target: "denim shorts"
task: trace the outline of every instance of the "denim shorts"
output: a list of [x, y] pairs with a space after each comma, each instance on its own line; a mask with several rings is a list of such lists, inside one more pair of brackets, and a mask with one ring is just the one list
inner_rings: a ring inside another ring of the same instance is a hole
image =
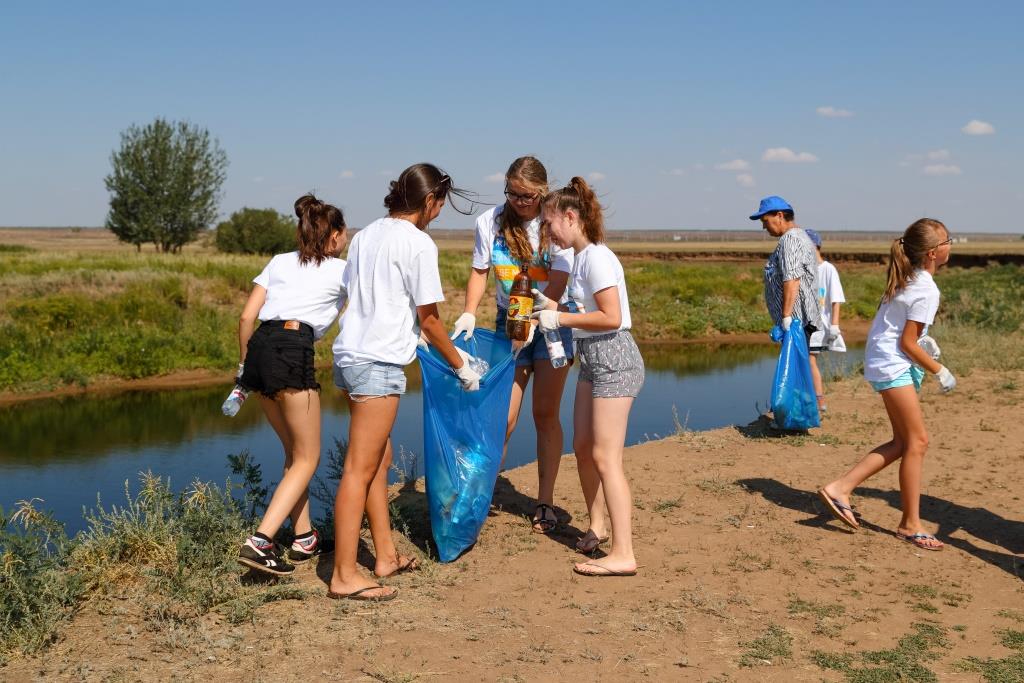
[[334, 382], [338, 388], [348, 393], [354, 400], [358, 397], [367, 398], [404, 394], [406, 390], [406, 378], [403, 365], [380, 362], [370, 362], [349, 366], [334, 366]]
[[[531, 342], [522, 348], [516, 359], [516, 367], [531, 367], [539, 360], [549, 361], [550, 357], [547, 349], [547, 345], [543, 338], [543, 334], [537, 329]], [[558, 329], [567, 358], [572, 363], [574, 356], [572, 329], [563, 327]], [[498, 307], [495, 328], [496, 333], [504, 337], [506, 333], [507, 309]]]
[[889, 389], [906, 386], [914, 384], [915, 390], [919, 392], [925, 375], [925, 371], [917, 365], [912, 365], [907, 370], [897, 377], [891, 380], [878, 382], [870, 382], [871, 386], [876, 392], [880, 392]]
[[592, 398], [636, 397], [644, 383], [645, 369], [643, 358], [629, 330], [621, 330], [610, 333], [577, 339], [580, 363], [579, 380], [592, 383]]

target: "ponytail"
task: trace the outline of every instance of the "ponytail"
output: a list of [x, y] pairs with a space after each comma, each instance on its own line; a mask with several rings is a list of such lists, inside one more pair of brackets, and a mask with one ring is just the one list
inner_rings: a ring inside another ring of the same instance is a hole
[[344, 231], [346, 226], [341, 210], [315, 197], [311, 192], [297, 199], [293, 207], [298, 218], [297, 233], [297, 240], [299, 247], [299, 259], [301, 266], [312, 262], [318, 266], [331, 255], [327, 252], [328, 245], [333, 233]]
[[887, 269], [887, 278], [885, 291], [882, 297], [882, 302], [889, 302], [900, 290], [904, 289], [916, 270], [923, 266], [928, 252], [936, 248], [948, 232], [944, 224], [936, 219], [923, 218], [916, 221], [907, 228], [902, 237], [893, 241], [890, 248], [890, 257]]
[[391, 216], [398, 215], [417, 214], [426, 208], [428, 196], [432, 195], [437, 202], [456, 197], [470, 202], [470, 206], [466, 209], [456, 206], [454, 202], [450, 204], [454, 210], [467, 216], [473, 212], [474, 196], [471, 192], [455, 187], [451, 177], [435, 165], [428, 163], [418, 163], [405, 169], [396, 180], [390, 181], [388, 194], [383, 201]]
[[568, 186], [553, 192], [545, 199], [545, 206], [554, 208], [562, 214], [569, 210], [574, 210], [580, 217], [583, 233], [590, 242], [599, 243], [604, 241], [603, 209], [592, 189], [582, 177], [576, 176], [569, 181]]

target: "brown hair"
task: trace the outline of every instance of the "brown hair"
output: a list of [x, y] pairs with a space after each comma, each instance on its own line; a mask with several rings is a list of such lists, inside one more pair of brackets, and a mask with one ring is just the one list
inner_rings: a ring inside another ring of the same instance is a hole
[[[527, 230], [523, 228], [522, 221], [507, 201], [498, 217], [499, 231], [514, 259], [522, 263], [530, 263], [533, 259], [533, 250]], [[546, 169], [539, 160], [532, 156], [524, 156], [513, 161], [505, 174], [506, 190], [509, 180], [518, 181], [539, 194], [539, 200], [542, 204], [549, 190]], [[543, 260], [547, 260], [549, 237], [546, 231], [541, 231], [538, 252]]]
[[333, 232], [343, 232], [347, 228], [341, 210], [315, 197], [311, 192], [295, 200], [294, 209], [298, 218], [297, 237], [300, 264], [305, 265], [311, 261], [318, 266], [327, 258], [331, 256], [326, 250]]
[[892, 242], [888, 267], [886, 287], [881, 302], [891, 301], [894, 296], [907, 285], [916, 270], [923, 266], [928, 252], [937, 247], [941, 241], [938, 233], [948, 236], [948, 230], [942, 222], [932, 218], [921, 218], [910, 225], [901, 237]]
[[454, 187], [451, 177], [435, 165], [428, 163], [417, 163], [404, 170], [397, 179], [390, 182], [388, 195], [384, 198], [384, 205], [392, 215], [399, 214], [415, 214], [425, 209], [427, 197], [432, 194], [436, 200], [446, 200], [452, 195], [471, 202], [469, 209], [464, 210], [452, 204], [452, 208], [465, 215], [472, 214], [473, 196], [470, 192]]
[[582, 221], [584, 234], [591, 243], [604, 242], [603, 210], [592, 189], [583, 178], [577, 176], [572, 178], [567, 186], [551, 193], [545, 198], [544, 206], [553, 208], [563, 214], [569, 209], [576, 211]]

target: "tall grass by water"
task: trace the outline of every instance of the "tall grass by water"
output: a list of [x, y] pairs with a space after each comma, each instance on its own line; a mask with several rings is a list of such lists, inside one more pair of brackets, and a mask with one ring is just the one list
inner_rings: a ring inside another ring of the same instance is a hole
[[[255, 276], [267, 262], [264, 257], [205, 254], [174, 255], [96, 252], [83, 254], [0, 248], [0, 391], [33, 392], [68, 385], [86, 385], [102, 378], [135, 379], [197, 368], [230, 372], [237, 361], [237, 319]], [[731, 334], [767, 332], [771, 324], [763, 303], [761, 264], [748, 262], [669, 261], [626, 258], [624, 262], [630, 294], [634, 334], [639, 340], [674, 341]], [[950, 269], [938, 277], [944, 300], [936, 326], [952, 338], [981, 334], [1016, 340], [1021, 332], [1024, 275], [1020, 266], [1004, 265], [978, 269]], [[841, 274], [848, 301], [843, 310], [844, 320], [872, 318], [885, 281], [882, 266], [858, 264], [843, 267]], [[440, 271], [448, 300], [442, 305], [442, 316], [449, 326], [462, 310], [463, 294], [470, 268], [468, 252], [447, 251], [440, 254]], [[318, 361], [329, 362], [330, 343], [317, 344]], [[1019, 367], [1024, 361], [1012, 350], [999, 361]], [[482, 320], [493, 310], [485, 302]], [[328, 340], [337, 332], [334, 327], [325, 335]]]

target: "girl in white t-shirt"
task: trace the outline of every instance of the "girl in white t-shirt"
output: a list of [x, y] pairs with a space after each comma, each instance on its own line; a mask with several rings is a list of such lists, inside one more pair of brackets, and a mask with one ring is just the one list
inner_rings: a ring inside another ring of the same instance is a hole
[[[307, 487], [318, 466], [321, 442], [319, 386], [315, 377], [313, 344], [335, 320], [346, 299], [341, 280], [346, 262], [338, 258], [346, 242], [346, 225], [341, 211], [309, 194], [296, 200], [298, 251], [277, 255], [254, 280], [253, 288], [239, 321], [240, 371], [238, 382], [244, 389], [260, 392], [263, 411], [282, 443], [285, 455], [284, 474], [255, 533], [244, 541], [237, 560], [245, 566], [274, 575], [290, 574], [295, 567], [277, 554], [272, 540], [285, 520], [290, 518], [295, 536], [287, 558], [294, 563], [302, 563], [321, 553], [320, 536], [311, 526]], [[253, 331], [257, 318], [262, 324]]]
[[[452, 335], [453, 339], [463, 332], [469, 340], [476, 326], [476, 312], [486, 289], [488, 272], [493, 268], [496, 282], [496, 331], [504, 336], [511, 285], [522, 263], [528, 263], [532, 286], [539, 288], [550, 298], [557, 301], [562, 298], [573, 263], [573, 250], [559, 248], [551, 244], [548, 235], [540, 230], [541, 203], [548, 190], [547, 172], [542, 163], [533, 156], [517, 158], [510, 166], [505, 176], [505, 204], [488, 210], [477, 219], [474, 252], [467, 287], [464, 313], [457, 319]], [[544, 340], [531, 325], [527, 342], [513, 342], [516, 359], [515, 377], [510, 401], [505, 446], [517, 424], [523, 397], [532, 374], [535, 378], [532, 398], [537, 440], [538, 496], [532, 520], [533, 532], [548, 533], [556, 529], [557, 519], [553, 505], [554, 488], [562, 453], [563, 435], [559, 415], [560, 403], [569, 368], [568, 364], [559, 368], [552, 367]], [[573, 357], [572, 332], [566, 328], [561, 334], [564, 348], [570, 363]]]
[[816, 248], [818, 265], [815, 286], [821, 311], [821, 320], [817, 325], [818, 329], [811, 334], [809, 341], [811, 371], [815, 389], [819, 412], [824, 413], [827, 409], [824, 400], [824, 386], [818, 360], [821, 353], [830, 349], [841, 333], [839, 325], [840, 319], [840, 306], [846, 300], [838, 272], [834, 265], [824, 259], [821, 252], [822, 240], [818, 232], [804, 227], [804, 231]]
[[934, 318], [939, 302], [939, 291], [931, 276], [949, 260], [951, 239], [945, 226], [937, 220], [924, 218], [913, 223], [891, 246], [886, 289], [872, 325], [865, 351], [864, 376], [882, 397], [892, 426], [892, 438], [876, 448], [845, 474], [819, 490], [818, 495], [831, 513], [850, 528], [860, 528], [850, 503], [850, 495], [857, 486], [896, 460], [900, 460], [900, 489], [902, 517], [896, 531], [897, 537], [925, 550], [942, 550], [943, 544], [924, 529], [920, 516], [920, 493], [923, 464], [928, 438], [917, 394], [926, 370], [937, 376], [943, 393], [952, 390], [957, 383], [953, 375], [919, 343]]
[[368, 518], [376, 556], [374, 574], [379, 578], [418, 568], [415, 559], [400, 555], [392, 538], [387, 497], [387, 474], [393, 456], [389, 437], [406, 384], [403, 368], [414, 360], [420, 331], [454, 369], [465, 391], [478, 390], [480, 376], [467, 365], [467, 354], [454, 346], [438, 316], [437, 303], [443, 300], [436, 245], [426, 231], [450, 195], [465, 196], [464, 192], [453, 187], [451, 178], [433, 164], [416, 164], [402, 172], [383, 201], [390, 214], [359, 231], [351, 243], [344, 280], [349, 299], [334, 346], [335, 382], [347, 395], [351, 419], [347, 452], [335, 504], [335, 559], [328, 597], [378, 601], [394, 599], [398, 591], [364, 577], [357, 568], [357, 552], [364, 511]]
[[590, 525], [581, 543], [590, 539], [599, 542], [606, 538], [605, 501], [610, 515], [612, 545], [607, 557], [574, 565], [574, 571], [585, 576], [635, 576], [637, 565], [633, 550], [631, 528], [632, 498], [623, 467], [623, 452], [630, 408], [644, 381], [644, 362], [631, 335], [631, 318], [623, 268], [613, 252], [603, 242], [603, 211], [591, 187], [580, 177], [573, 177], [568, 186], [545, 197], [542, 211], [543, 223], [557, 245], [574, 249], [575, 257], [568, 293], [584, 312], [576, 313], [535, 291], [540, 309], [536, 314], [541, 332], [572, 327], [580, 366], [574, 406], [574, 446], [582, 488], [588, 508]]

